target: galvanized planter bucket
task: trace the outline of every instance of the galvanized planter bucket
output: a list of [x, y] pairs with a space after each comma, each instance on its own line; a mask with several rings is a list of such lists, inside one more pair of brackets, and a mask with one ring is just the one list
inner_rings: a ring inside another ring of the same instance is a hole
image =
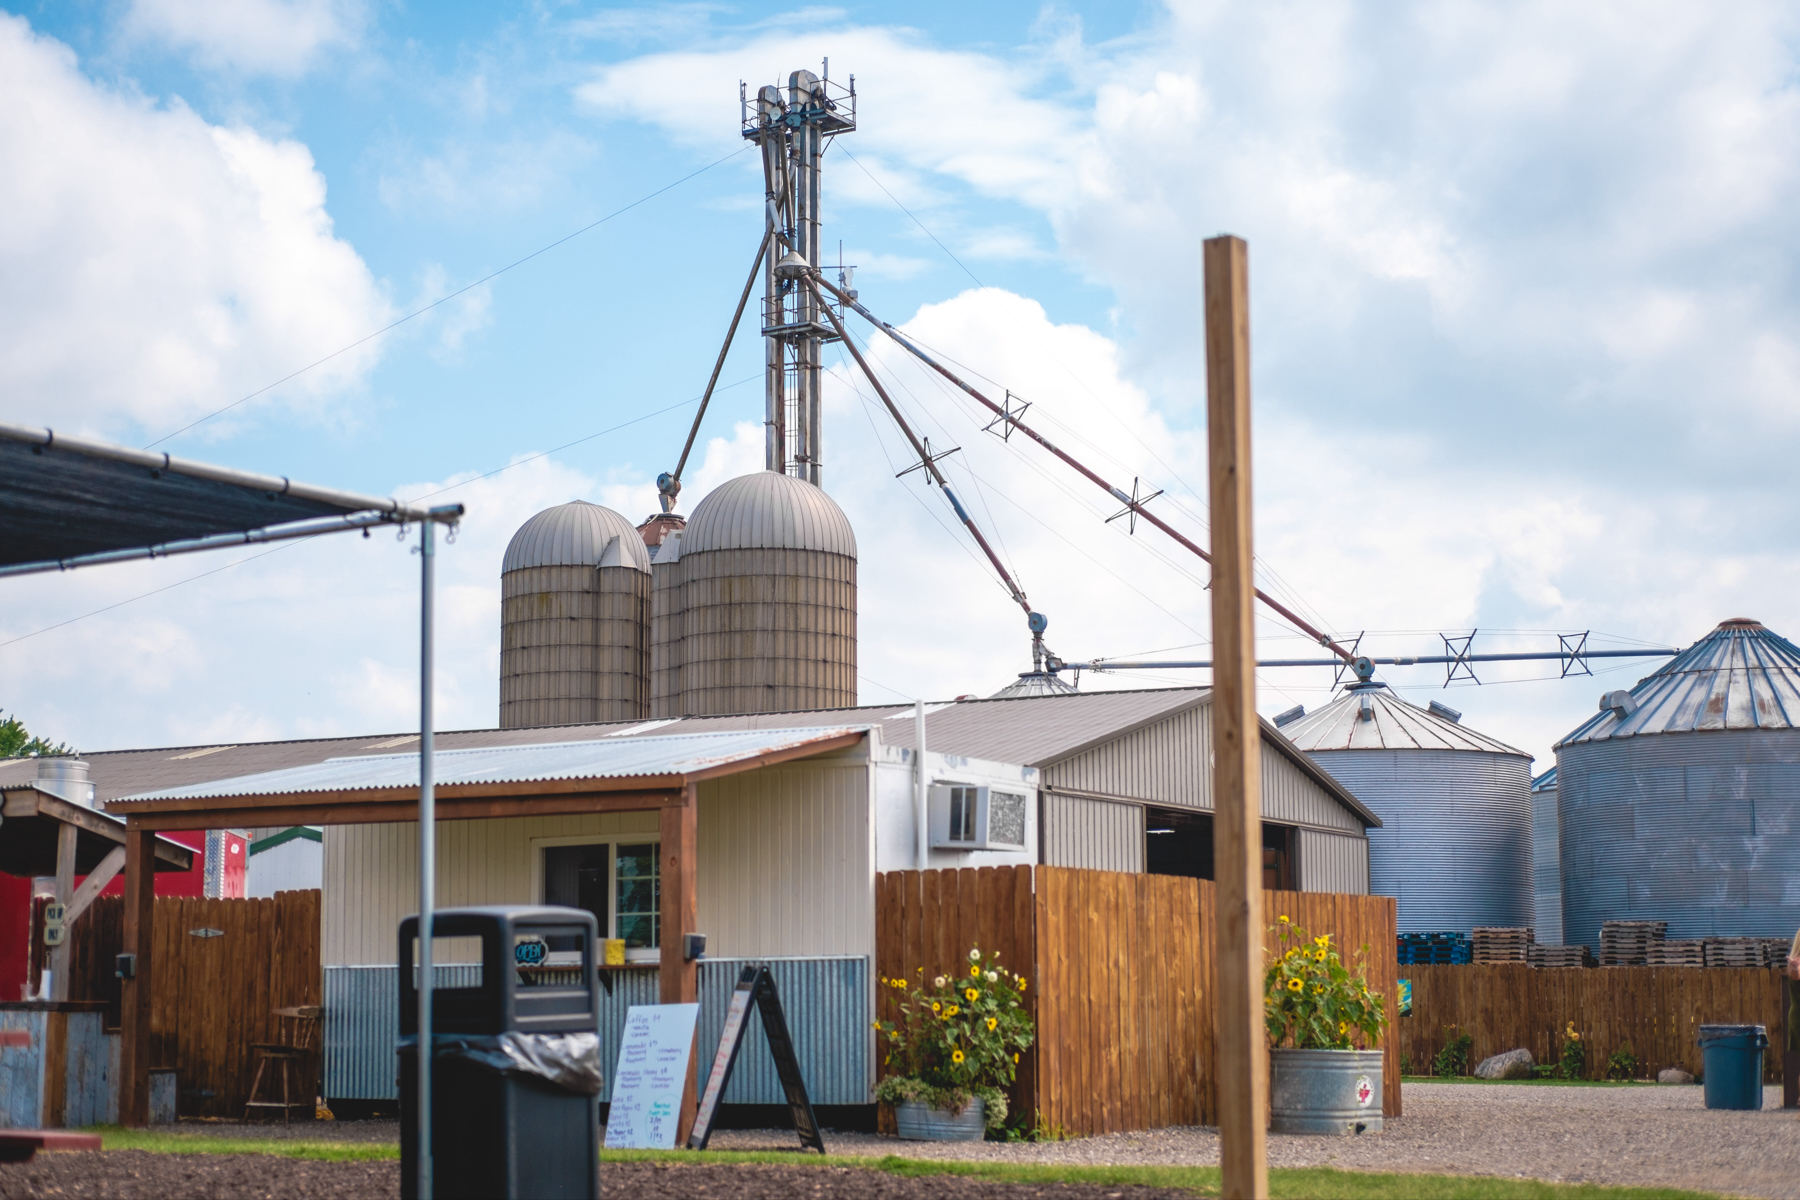
[[1382, 1051], [1273, 1049], [1271, 1053], [1271, 1132], [1282, 1133], [1343, 1135], [1382, 1131]]
[[981, 1141], [985, 1135], [984, 1102], [976, 1096], [959, 1112], [933, 1108], [917, 1101], [903, 1101], [896, 1105], [897, 1134], [901, 1139], [944, 1142]]

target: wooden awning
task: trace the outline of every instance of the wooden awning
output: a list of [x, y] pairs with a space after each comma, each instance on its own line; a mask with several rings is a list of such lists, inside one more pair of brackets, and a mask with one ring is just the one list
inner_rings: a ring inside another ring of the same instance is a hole
[[[25, 877], [57, 875], [58, 840], [61, 828], [70, 825], [76, 830], [75, 875], [90, 875], [110, 853], [124, 847], [127, 829], [122, 821], [29, 786], [6, 789], [0, 802], [0, 872]], [[192, 869], [195, 851], [160, 836], [155, 842], [154, 867], [159, 872], [184, 872]], [[165, 828], [206, 828], [190, 824]]]

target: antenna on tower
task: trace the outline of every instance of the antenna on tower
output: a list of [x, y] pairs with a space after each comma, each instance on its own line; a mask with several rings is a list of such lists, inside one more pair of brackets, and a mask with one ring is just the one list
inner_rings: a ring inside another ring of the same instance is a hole
[[789, 76], [786, 86], [760, 86], [753, 108], [744, 92], [743, 136], [760, 148], [765, 178], [764, 290], [761, 328], [765, 341], [765, 467], [820, 485], [822, 463], [821, 414], [822, 346], [838, 336], [822, 318], [823, 301], [813, 288], [795, 285], [809, 271], [821, 265], [820, 218], [822, 156], [831, 139], [855, 129], [855, 92], [829, 82], [829, 58], [823, 59], [821, 75], [798, 69]]

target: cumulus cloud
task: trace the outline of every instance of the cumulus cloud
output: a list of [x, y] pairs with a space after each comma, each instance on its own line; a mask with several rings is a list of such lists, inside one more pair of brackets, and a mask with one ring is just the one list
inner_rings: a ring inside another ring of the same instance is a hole
[[[9, 283], [0, 296], [0, 318], [8, 332], [0, 358], [0, 409], [12, 420], [81, 428], [115, 437], [147, 430], [158, 436], [368, 334], [390, 318], [390, 304], [354, 248], [334, 235], [322, 179], [306, 146], [246, 129], [212, 125], [178, 102], [164, 105], [90, 81], [67, 46], [34, 34], [22, 18], [0, 15], [0, 151], [10, 166], [0, 177], [0, 269]], [[380, 352], [373, 343], [341, 355], [270, 397], [313, 414], [330, 411], [332, 398], [360, 382]]]
[[204, 66], [246, 74], [267, 74], [289, 77], [302, 75], [326, 50], [357, 46], [368, 15], [363, 0], [131, 0], [120, 27], [130, 39], [157, 42], [188, 53]]

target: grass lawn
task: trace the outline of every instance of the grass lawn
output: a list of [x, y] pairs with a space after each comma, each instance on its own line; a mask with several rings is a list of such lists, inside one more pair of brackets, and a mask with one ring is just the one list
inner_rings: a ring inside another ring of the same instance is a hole
[[[908, 1176], [955, 1174], [1004, 1182], [1124, 1184], [1188, 1188], [1205, 1197], [1219, 1193], [1218, 1168], [1166, 1166], [1094, 1166], [951, 1162], [900, 1157], [819, 1156], [789, 1152], [602, 1151], [603, 1162], [653, 1161], [728, 1164], [826, 1165], [883, 1171]], [[1673, 1189], [1613, 1187], [1446, 1175], [1366, 1173], [1323, 1168], [1273, 1169], [1269, 1172], [1271, 1196], [1313, 1200], [1703, 1200], [1706, 1194]], [[398, 1146], [387, 1144], [230, 1138], [99, 1126], [105, 1149], [133, 1149], [171, 1153], [252, 1153], [322, 1160], [370, 1160], [399, 1158]]]

